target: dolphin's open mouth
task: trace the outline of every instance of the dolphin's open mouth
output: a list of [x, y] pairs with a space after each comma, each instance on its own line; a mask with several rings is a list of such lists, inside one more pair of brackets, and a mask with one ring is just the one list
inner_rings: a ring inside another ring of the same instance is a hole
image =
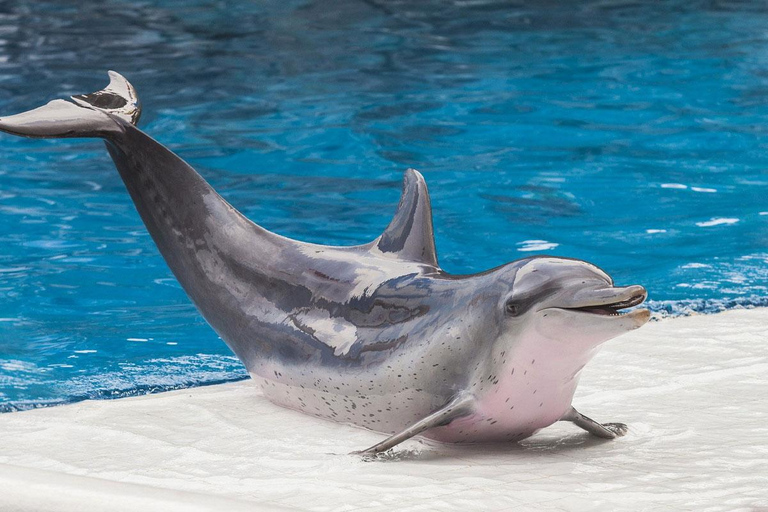
[[621, 311], [641, 304], [645, 301], [646, 295], [644, 294], [638, 294], [628, 299], [612, 303], [571, 308], [561, 308], [572, 311], [579, 311], [599, 315], [619, 316], [625, 313]]
[[575, 296], [574, 304], [567, 306], [561, 306], [558, 308], [563, 310], [604, 316], [621, 316], [627, 314], [626, 309], [642, 304], [645, 300], [647, 296], [647, 292], [642, 286], [634, 285], [635, 286], [606, 288], [595, 290], [585, 290]]

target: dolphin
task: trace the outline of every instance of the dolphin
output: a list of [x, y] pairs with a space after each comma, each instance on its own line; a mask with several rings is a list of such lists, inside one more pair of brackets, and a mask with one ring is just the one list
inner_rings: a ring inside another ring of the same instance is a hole
[[0, 118], [0, 130], [25, 137], [101, 137], [141, 217], [164, 259], [201, 314], [242, 362], [270, 401], [308, 414], [377, 431], [390, 437], [358, 453], [379, 454], [418, 434], [442, 442], [508, 442], [523, 439], [560, 420], [569, 421], [596, 436], [609, 439], [626, 433], [624, 423], [599, 423], [577, 412], [571, 405], [581, 371], [605, 341], [642, 326], [651, 316], [647, 309], [624, 310], [643, 303], [647, 294], [643, 286], [616, 287], [608, 274], [596, 266], [580, 260], [539, 256], [521, 259], [475, 275], [451, 275], [440, 268], [435, 248], [430, 200], [424, 177], [414, 169], [405, 172], [402, 196], [392, 221], [378, 238], [364, 245], [345, 247], [312, 244], [285, 238], [251, 222], [220, 196], [190, 165], [136, 127], [142, 110], [134, 87], [118, 73], [109, 71], [110, 84], [100, 92], [59, 100], [20, 114]]

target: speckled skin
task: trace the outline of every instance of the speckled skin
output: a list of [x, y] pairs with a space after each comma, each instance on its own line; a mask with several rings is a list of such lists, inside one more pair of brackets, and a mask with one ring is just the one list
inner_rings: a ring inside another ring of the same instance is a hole
[[580, 371], [604, 341], [644, 324], [649, 316], [641, 309], [622, 316], [608, 316], [572, 309], [624, 301], [646, 292], [640, 287], [615, 288], [606, 273], [583, 261], [542, 257], [526, 258], [477, 275], [453, 276], [439, 269], [434, 246], [429, 198], [423, 177], [413, 169], [406, 172], [403, 196], [394, 219], [381, 237], [363, 246], [335, 247], [309, 244], [278, 236], [249, 221], [217, 194], [189, 165], [131, 124], [139, 117], [121, 116], [119, 100], [115, 111], [61, 102], [0, 120], [0, 129], [20, 135], [38, 137], [102, 136], [138, 211], [168, 265], [204, 317], [240, 359], [271, 401], [312, 415], [395, 434], [439, 409], [460, 394], [471, 396], [472, 409], [444, 425], [428, 429], [423, 435], [442, 441], [467, 442], [521, 439], [564, 417], [570, 410]]

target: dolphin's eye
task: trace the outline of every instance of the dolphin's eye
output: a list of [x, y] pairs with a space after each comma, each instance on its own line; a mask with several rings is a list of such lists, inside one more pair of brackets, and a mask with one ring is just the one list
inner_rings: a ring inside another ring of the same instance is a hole
[[507, 301], [505, 305], [505, 309], [506, 313], [512, 316], [516, 316], [518, 313], [518, 306], [512, 301]]

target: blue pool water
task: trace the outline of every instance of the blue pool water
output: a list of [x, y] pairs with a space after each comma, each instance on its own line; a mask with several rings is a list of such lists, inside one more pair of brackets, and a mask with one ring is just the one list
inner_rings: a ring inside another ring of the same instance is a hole
[[[108, 68], [122, 72], [137, 88], [145, 106], [141, 127], [190, 162], [233, 204], [266, 228], [304, 241], [344, 245], [366, 242], [381, 233], [397, 203], [402, 171], [411, 166], [424, 172], [432, 194], [439, 258], [448, 272], [475, 272], [536, 253], [583, 258], [602, 266], [620, 283], [643, 283], [649, 290], [654, 310], [675, 314], [768, 303], [768, 12], [761, 3], [679, 1], [645, 5], [629, 1], [557, 2], [430, 1], [139, 1], [61, 2], [0, 0], [0, 113], [17, 113], [48, 100], [102, 88]], [[91, 397], [113, 397], [242, 378], [246, 373], [192, 307], [154, 247], [100, 142], [91, 140], [29, 141], [0, 135], [0, 412]]]

